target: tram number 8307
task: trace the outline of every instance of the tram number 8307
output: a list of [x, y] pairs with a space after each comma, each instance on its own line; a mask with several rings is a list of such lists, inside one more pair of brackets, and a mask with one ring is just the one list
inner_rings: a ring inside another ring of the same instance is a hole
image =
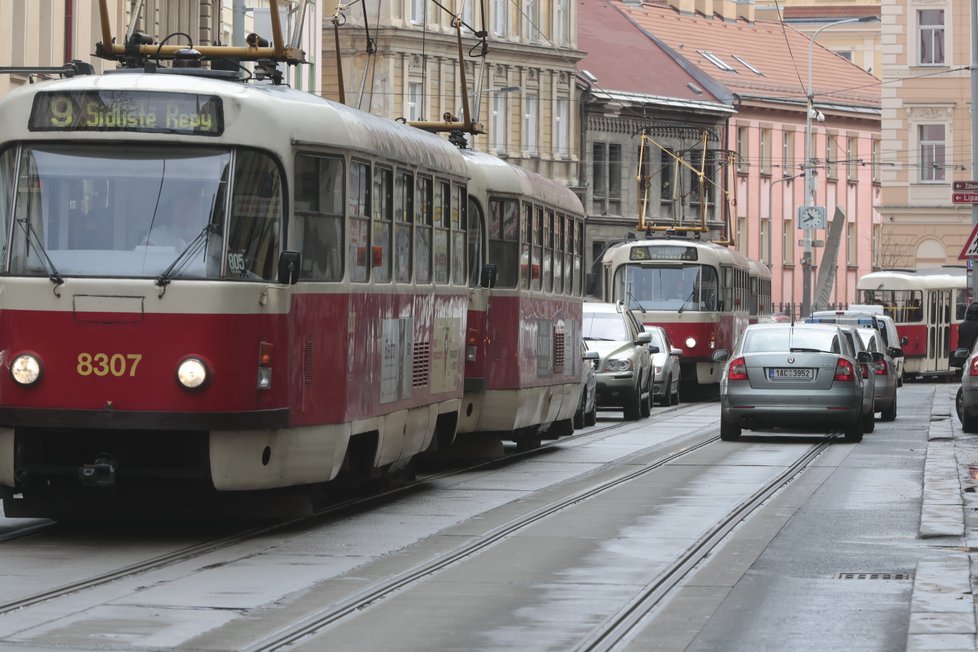
[[78, 354], [77, 359], [76, 371], [81, 376], [93, 376], [103, 377], [108, 376], [121, 377], [126, 376], [135, 377], [138, 365], [142, 358], [142, 354], [121, 354], [91, 353], [83, 352]]

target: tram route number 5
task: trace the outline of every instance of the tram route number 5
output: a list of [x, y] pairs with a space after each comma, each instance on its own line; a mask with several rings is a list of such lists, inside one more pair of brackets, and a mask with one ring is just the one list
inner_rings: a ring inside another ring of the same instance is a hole
[[124, 354], [118, 353], [112, 354], [83, 352], [78, 354], [76, 370], [79, 375], [85, 377], [94, 375], [100, 377], [110, 376], [121, 377], [125, 376], [134, 377], [138, 366], [143, 354]]

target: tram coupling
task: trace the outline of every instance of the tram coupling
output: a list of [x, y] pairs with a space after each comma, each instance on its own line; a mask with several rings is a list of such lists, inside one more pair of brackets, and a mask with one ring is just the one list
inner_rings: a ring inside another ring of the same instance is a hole
[[78, 476], [83, 486], [96, 487], [111, 487], [115, 485], [116, 477], [116, 462], [109, 456], [101, 453], [92, 464], [86, 464], [79, 467]]

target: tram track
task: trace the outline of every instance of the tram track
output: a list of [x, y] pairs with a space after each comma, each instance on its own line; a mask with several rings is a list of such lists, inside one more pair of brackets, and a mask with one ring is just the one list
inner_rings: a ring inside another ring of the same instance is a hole
[[[598, 426], [547, 442], [537, 448], [523, 451], [512, 451], [499, 458], [472, 463], [439, 472], [426, 474], [400, 486], [377, 493], [341, 500], [310, 515], [259, 527], [245, 529], [223, 537], [191, 545], [113, 570], [97, 574], [23, 597], [0, 603], [0, 615], [87, 590], [91, 590], [116, 581], [159, 570], [237, 545], [259, 537], [311, 525], [326, 525], [332, 520], [343, 517], [353, 512], [379, 507], [430, 482], [447, 479], [470, 472], [511, 464], [530, 457], [549, 447], [589, 437], [600, 436], [628, 426], [631, 422], [612, 422], [602, 426]], [[61, 525], [55, 521], [47, 521], [24, 527], [20, 527], [0, 535], [0, 544], [39, 534], [56, 532]]]

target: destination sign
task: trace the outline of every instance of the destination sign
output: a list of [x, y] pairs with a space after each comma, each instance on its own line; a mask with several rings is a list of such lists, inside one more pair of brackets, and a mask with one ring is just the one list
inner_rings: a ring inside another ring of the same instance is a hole
[[36, 94], [29, 122], [30, 131], [118, 131], [218, 136], [223, 133], [223, 106], [220, 97], [209, 95], [136, 91], [82, 90], [84, 91], [45, 92]]
[[670, 245], [664, 246], [638, 246], [632, 247], [629, 258], [633, 261], [664, 261], [668, 260], [679, 261], [696, 261], [698, 258], [697, 248], [693, 247]]

